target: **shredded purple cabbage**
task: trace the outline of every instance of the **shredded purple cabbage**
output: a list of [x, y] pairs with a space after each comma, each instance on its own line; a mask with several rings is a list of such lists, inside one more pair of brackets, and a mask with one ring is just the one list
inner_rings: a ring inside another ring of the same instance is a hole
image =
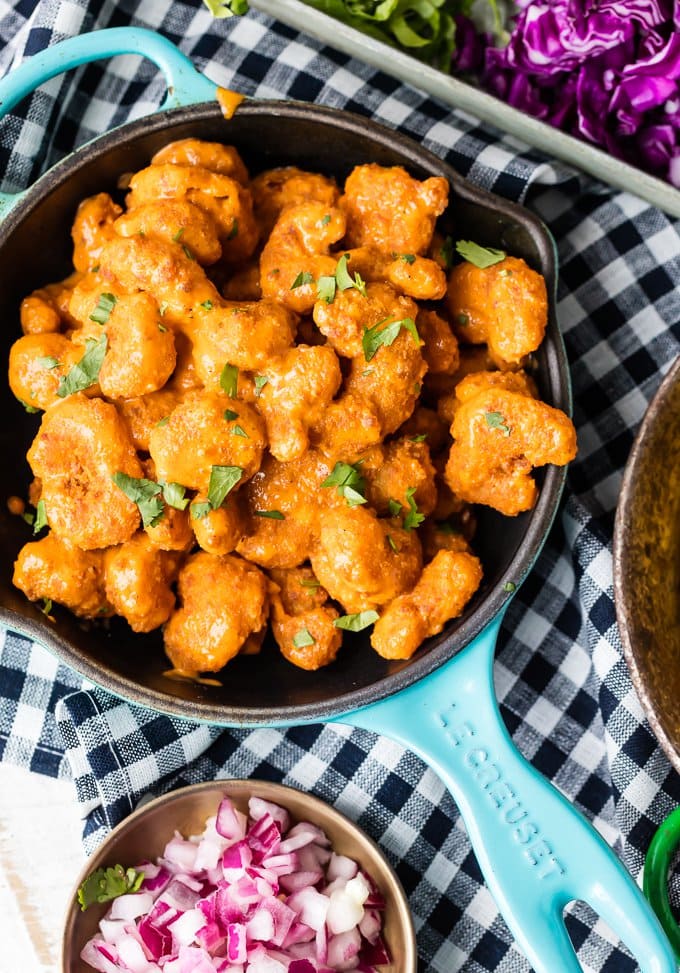
[[680, 186], [680, 2], [676, 0], [517, 0], [518, 11], [506, 47], [494, 47], [489, 36], [478, 34], [466, 18], [458, 17], [453, 71], [475, 75], [486, 89], [514, 107], [600, 147], [611, 154]]

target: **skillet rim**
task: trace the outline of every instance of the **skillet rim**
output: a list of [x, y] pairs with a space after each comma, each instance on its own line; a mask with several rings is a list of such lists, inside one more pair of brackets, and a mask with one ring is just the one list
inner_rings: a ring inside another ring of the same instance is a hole
[[[440, 643], [399, 670], [365, 686], [325, 700], [302, 704], [245, 708], [183, 698], [162, 693], [123, 676], [103, 663], [95, 664], [83, 658], [78, 649], [46, 623], [0, 606], [0, 621], [40, 643], [86, 679], [117, 697], [160, 713], [221, 726], [284, 726], [332, 719], [391, 696], [439, 668], [472, 643], [499, 614], [512, 596], [500, 583], [486, 592], [467, 618]], [[398, 152], [406, 165], [434, 170], [448, 179], [457, 197], [492, 208], [495, 212], [527, 228], [549, 273], [545, 275], [549, 296], [549, 334], [552, 353], [548, 360], [548, 382], [556, 392], [552, 404], [572, 415], [571, 385], [565, 345], [556, 319], [557, 252], [552, 236], [541, 220], [528, 210], [469, 182], [455, 171], [450, 164], [414, 140], [362, 115], [326, 106], [286, 100], [246, 101], [238, 109], [239, 115], [309, 119], [310, 115], [333, 128], [358, 134]], [[164, 111], [129, 122], [91, 140], [52, 167], [31, 186], [0, 223], [0, 248], [4, 247], [13, 232], [43, 200], [46, 195], [105, 152], [140, 135], [153, 134], [182, 123], [223, 117], [218, 105], [209, 102]], [[555, 518], [566, 480], [567, 467], [548, 466], [536, 506], [530, 513], [526, 531], [505, 574], [517, 588], [525, 580], [541, 550]]]

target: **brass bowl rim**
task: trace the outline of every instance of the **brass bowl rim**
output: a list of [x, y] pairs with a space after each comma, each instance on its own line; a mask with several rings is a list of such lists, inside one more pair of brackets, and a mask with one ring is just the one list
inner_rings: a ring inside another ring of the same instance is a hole
[[[81, 869], [66, 904], [60, 948], [60, 973], [72, 973], [73, 949], [73, 930], [81, 913], [77, 905], [77, 890], [91, 872], [105, 863], [110, 848], [117, 840], [135, 829], [140, 820], [164, 805], [170, 806], [174, 803], [200, 793], [212, 791], [222, 796], [250, 796], [255, 792], [262, 797], [289, 809], [290, 794], [294, 795], [295, 801], [309, 806], [309, 814], [305, 813], [306, 819], [325, 830], [325, 820], [330, 821], [351, 836], [372, 859], [380, 861], [389, 883], [388, 893], [385, 897], [395, 910], [403, 933], [405, 950], [398, 967], [399, 973], [416, 973], [418, 964], [417, 946], [412, 914], [403, 886], [382, 848], [356, 822], [324, 800], [295, 787], [259, 779], [225, 778], [187, 785], [167, 792], [139, 806], [112, 829]], [[397, 970], [397, 964], [379, 967], [387, 973]]]
[[667, 733], [658, 715], [654, 697], [642, 667], [638, 662], [639, 651], [633, 636], [632, 599], [624, 584], [625, 569], [631, 555], [627, 535], [626, 525], [631, 523], [631, 514], [634, 504], [641, 466], [647, 446], [652, 442], [660, 421], [663, 417], [668, 397], [680, 381], [680, 354], [672, 364], [647, 408], [626, 465], [616, 512], [613, 543], [613, 578], [615, 609], [624, 655], [634, 687], [654, 734], [676, 771], [680, 772], [680, 752]]

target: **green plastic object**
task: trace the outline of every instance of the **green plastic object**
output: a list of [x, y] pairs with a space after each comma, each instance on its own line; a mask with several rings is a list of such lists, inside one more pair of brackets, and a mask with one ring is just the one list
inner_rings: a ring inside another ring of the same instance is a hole
[[668, 874], [673, 856], [680, 842], [680, 807], [674, 810], [659, 827], [651, 843], [646, 856], [643, 883], [643, 891], [659, 920], [674, 950], [676, 957], [680, 963], [680, 929], [672, 910], [668, 893]]

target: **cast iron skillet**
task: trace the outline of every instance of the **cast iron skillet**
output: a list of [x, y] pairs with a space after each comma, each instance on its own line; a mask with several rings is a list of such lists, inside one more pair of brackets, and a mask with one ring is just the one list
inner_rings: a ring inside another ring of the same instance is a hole
[[[554, 517], [564, 482], [564, 470], [548, 468], [542, 476], [540, 498], [532, 513], [510, 520], [489, 512], [482, 515], [476, 545], [485, 565], [485, 586], [463, 617], [427, 643], [412, 662], [398, 664], [382, 661], [360, 637], [347, 642], [338, 662], [316, 674], [299, 671], [267, 648], [260, 657], [232, 661], [220, 689], [166, 681], [161, 674], [167, 665], [157, 637], [132, 636], [127, 627], [84, 626], [58, 607], [52, 624], [11, 585], [12, 561], [27, 538], [24, 522], [3, 512], [0, 575], [0, 619], [40, 641], [64, 661], [107, 690], [160, 711], [228, 726], [273, 725], [336, 720], [391, 735], [429, 762], [450, 788], [462, 813], [485, 877], [510, 927], [538, 973], [581, 970], [561, 919], [564, 906], [572, 899], [588, 900], [632, 949], [646, 973], [676, 970], [672, 953], [653, 914], [621, 864], [580, 815], [517, 753], [502, 723], [494, 697], [492, 667], [495, 640], [510, 593], [530, 570]], [[141, 53], [155, 61], [166, 74], [170, 93], [159, 115], [126, 125], [90, 143], [56, 166], [19, 198], [5, 196], [0, 203], [7, 215], [0, 225], [0, 309], [6, 349], [18, 335], [17, 310], [20, 299], [34, 288], [69, 271], [69, 230], [76, 206], [84, 196], [115, 187], [119, 174], [145, 166], [159, 146], [188, 135], [236, 144], [252, 171], [289, 162], [343, 178], [356, 163], [404, 164], [417, 178], [443, 174], [451, 182], [453, 202], [443, 228], [485, 244], [506, 248], [543, 272], [554, 296], [555, 260], [551, 239], [542, 225], [526, 212], [464, 182], [449, 166], [417, 145], [360, 117], [315, 106], [281, 102], [246, 103], [227, 124], [215, 102], [215, 85], [196, 73], [188, 60], [158, 34], [123, 27], [74, 38], [38, 55], [0, 84], [0, 110], [3, 114], [45, 79], [84, 62], [121, 53]], [[24, 414], [3, 382], [0, 403], [5, 420], [0, 441], [5, 466], [4, 495], [24, 495], [30, 476], [24, 455], [37, 427], [36, 418]], [[551, 404], [570, 411], [569, 381], [565, 354], [555, 319], [553, 299], [548, 335], [539, 356], [541, 394]]]

